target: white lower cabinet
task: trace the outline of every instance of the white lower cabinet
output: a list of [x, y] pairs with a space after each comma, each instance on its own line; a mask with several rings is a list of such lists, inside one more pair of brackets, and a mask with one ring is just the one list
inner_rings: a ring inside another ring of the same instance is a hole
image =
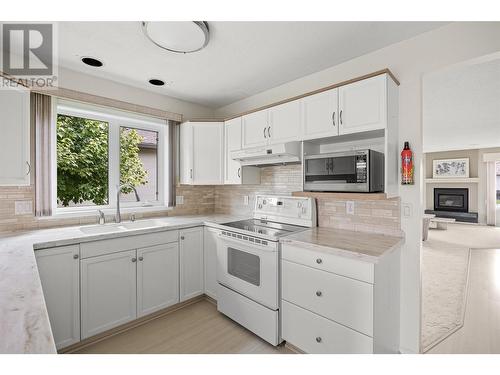
[[35, 253], [46, 305], [55, 342], [57, 349], [65, 347], [80, 341], [80, 292], [79, 283], [80, 279], [79, 264], [79, 245], [73, 245], [39, 250]]
[[179, 244], [180, 256], [180, 300], [181, 302], [197, 296], [203, 294], [204, 290], [203, 239], [204, 235], [203, 231], [204, 227], [194, 227], [196, 228], [185, 229], [179, 231], [180, 240]]
[[81, 273], [81, 337], [84, 339], [135, 319], [137, 315], [136, 304], [137, 287], [136, 280], [136, 250], [131, 250], [84, 259], [80, 261]]
[[217, 299], [217, 277], [216, 273], [217, 263], [217, 250], [218, 234], [218, 230], [208, 227], [204, 227], [204, 242], [203, 246], [204, 252], [204, 286], [205, 294], [214, 299]]
[[282, 305], [281, 310], [282, 338], [289, 343], [307, 353], [397, 353], [399, 349], [399, 249], [394, 250], [373, 263], [332, 254], [326, 251], [312, 250], [285, 243], [282, 249]]
[[175, 304], [179, 302], [179, 247], [177, 242], [168, 244], [160, 245], [137, 249], [137, 316], [141, 317]]

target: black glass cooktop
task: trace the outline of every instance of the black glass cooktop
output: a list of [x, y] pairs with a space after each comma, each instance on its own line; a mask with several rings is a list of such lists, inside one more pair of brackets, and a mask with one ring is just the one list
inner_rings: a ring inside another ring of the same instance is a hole
[[256, 234], [261, 234], [267, 236], [277, 237], [290, 234], [290, 233], [304, 229], [303, 227], [294, 225], [273, 222], [256, 219], [247, 219], [249, 220], [244, 220], [221, 224], [228, 227], [229, 227], [247, 231], [252, 232]]

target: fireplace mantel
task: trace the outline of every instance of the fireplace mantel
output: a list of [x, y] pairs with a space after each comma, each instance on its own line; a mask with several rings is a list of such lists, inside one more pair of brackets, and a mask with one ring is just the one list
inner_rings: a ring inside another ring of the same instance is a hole
[[469, 183], [479, 183], [479, 178], [475, 177], [473, 178], [442, 178], [438, 179], [432, 178], [427, 178], [425, 179], [425, 183], [430, 184], [441, 184], [454, 183], [458, 184]]

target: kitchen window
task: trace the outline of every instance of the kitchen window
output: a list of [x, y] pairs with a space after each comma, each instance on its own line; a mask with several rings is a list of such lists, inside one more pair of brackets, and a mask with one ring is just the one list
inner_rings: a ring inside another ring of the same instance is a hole
[[119, 185], [129, 184], [135, 187], [140, 198], [138, 203], [132, 188], [123, 187], [120, 197], [121, 207], [152, 207], [165, 205], [165, 192], [166, 184], [162, 166], [167, 165], [165, 158], [168, 132], [164, 121], [157, 119], [116, 110], [60, 100], [54, 103], [53, 111], [54, 115], [55, 140], [52, 153], [53, 157], [52, 211], [58, 214], [116, 208], [117, 201], [117, 190]]

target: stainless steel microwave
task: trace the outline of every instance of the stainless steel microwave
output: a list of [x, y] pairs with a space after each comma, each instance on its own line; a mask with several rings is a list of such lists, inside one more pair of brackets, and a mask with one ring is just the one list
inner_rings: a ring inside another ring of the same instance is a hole
[[304, 158], [304, 191], [310, 191], [354, 192], [384, 192], [384, 154], [370, 149], [360, 150], [314, 155], [306, 155]]

